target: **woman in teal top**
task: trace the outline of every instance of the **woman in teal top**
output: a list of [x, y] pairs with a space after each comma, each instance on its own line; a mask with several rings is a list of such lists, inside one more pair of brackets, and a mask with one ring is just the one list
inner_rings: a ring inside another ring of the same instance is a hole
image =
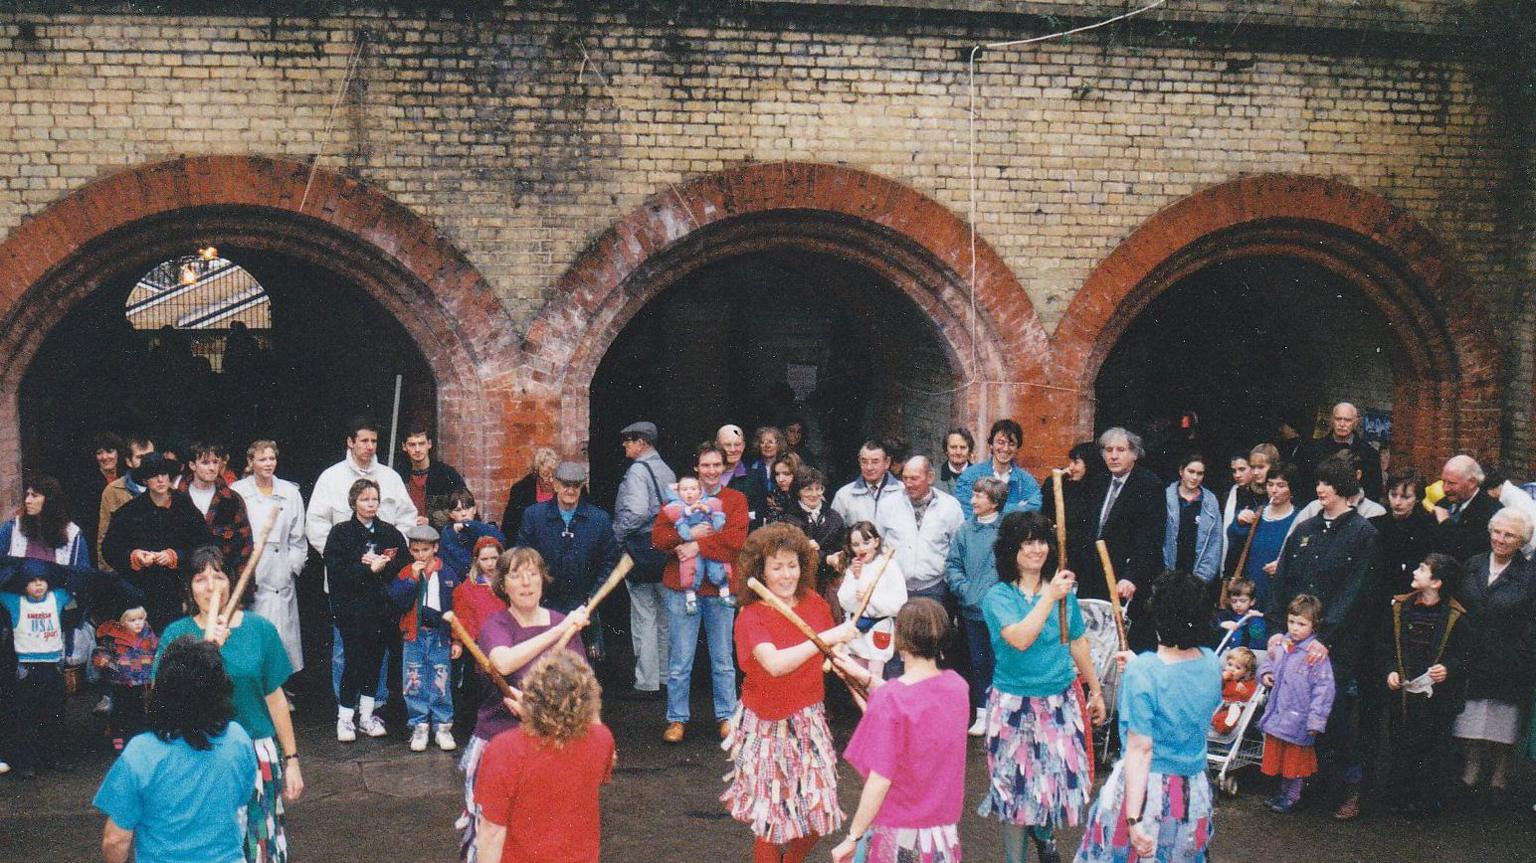
[[[998, 530], [995, 553], [999, 582], [984, 595], [982, 608], [996, 660], [986, 711], [986, 738], [991, 790], [978, 810], [981, 815], [995, 815], [1004, 825], [1004, 847], [1007, 863], [1025, 863], [1025, 832], [1031, 836], [1041, 863], [1060, 863], [1053, 836], [1054, 827], [1081, 823], [1091, 786], [1091, 768], [1086, 739], [1088, 717], [1097, 725], [1105, 721], [1105, 706], [1074, 591], [1076, 577], [1068, 570], [1056, 571], [1055, 527], [1047, 516], [1034, 512], [1005, 515]], [[1058, 608], [1066, 602], [1068, 642], [1063, 644]], [[1090, 693], [1085, 710], [1079, 675]]]
[[193, 614], [173, 622], [161, 637], [162, 656], [166, 646], [185, 635], [216, 642], [233, 687], [234, 719], [251, 737], [259, 767], [247, 810], [244, 852], [247, 863], [284, 863], [288, 858], [283, 801], [294, 802], [304, 791], [287, 697], [281, 687], [293, 671], [287, 653], [276, 628], [264, 618], [240, 608], [226, 621], [219, 617], [214, 602], [225, 605], [231, 588], [220, 549], [209, 546], [195, 550], [186, 570], [186, 606]]
[[1110, 863], [1154, 857], [1160, 863], [1204, 863], [1213, 829], [1211, 788], [1206, 776], [1206, 735], [1211, 717], [1221, 704], [1221, 666], [1212, 651], [1199, 645], [1210, 621], [1205, 581], [1182, 571], [1167, 571], [1156, 581], [1149, 605], [1160, 641], [1156, 652], [1137, 656], [1126, 665], [1120, 691], [1120, 733], [1125, 749], [1092, 808], [1075, 863]]

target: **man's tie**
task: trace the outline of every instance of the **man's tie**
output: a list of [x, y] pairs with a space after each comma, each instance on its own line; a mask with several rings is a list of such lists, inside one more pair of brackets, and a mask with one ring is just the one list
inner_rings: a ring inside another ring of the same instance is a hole
[[1122, 487], [1124, 480], [1120, 478], [1117, 478], [1112, 480], [1101, 514], [1098, 533], [1102, 536], [1107, 521]]

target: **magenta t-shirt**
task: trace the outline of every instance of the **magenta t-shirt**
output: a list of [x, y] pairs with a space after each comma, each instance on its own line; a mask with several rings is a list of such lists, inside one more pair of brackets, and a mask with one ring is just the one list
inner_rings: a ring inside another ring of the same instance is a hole
[[962, 814], [969, 715], [968, 684], [955, 672], [947, 669], [934, 677], [909, 686], [896, 679], [885, 682], [870, 698], [868, 707], [843, 756], [865, 779], [873, 771], [891, 780], [891, 787], [873, 823], [877, 826], [895, 828], [923, 828], [958, 824]]
[[[487, 656], [497, 647], [511, 647], [535, 637], [560, 624], [566, 615], [549, 610], [550, 626], [522, 627], [508, 609], [483, 620], [477, 643]], [[506, 709], [499, 690], [487, 679], [483, 701], [478, 710], [474, 736], [489, 741], [502, 732], [517, 726], [520, 721]], [[513, 673], [508, 679], [514, 687], [519, 686], [522, 679], [537, 661], [548, 654], [547, 650]], [[582, 640], [578, 634], [568, 642], [567, 648], [579, 658], [586, 660]]]

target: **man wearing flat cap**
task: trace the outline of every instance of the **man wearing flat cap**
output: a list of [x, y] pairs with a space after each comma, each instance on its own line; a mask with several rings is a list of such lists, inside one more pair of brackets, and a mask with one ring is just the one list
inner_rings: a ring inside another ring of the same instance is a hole
[[[514, 544], [535, 548], [546, 561], [552, 581], [544, 593], [543, 605], [566, 614], [584, 602], [616, 564], [621, 554], [609, 514], [581, 498], [588, 478], [585, 466], [574, 462], [561, 462], [554, 475], [555, 497], [524, 510]], [[582, 631], [589, 657], [595, 659], [603, 655], [601, 628], [594, 615], [594, 623]]]
[[675, 473], [661, 458], [655, 447], [658, 437], [657, 427], [649, 421], [638, 421], [627, 426], [619, 432], [625, 457], [631, 460], [618, 489], [614, 510], [613, 528], [616, 540], [637, 562], [625, 582], [630, 598], [632, 643], [635, 655], [635, 679], [632, 691], [619, 694], [621, 698], [659, 698], [663, 672], [667, 668], [669, 629], [660, 583], [666, 559], [664, 555], [645, 555], [651, 547], [651, 528], [663, 502], [666, 488], [676, 482]]

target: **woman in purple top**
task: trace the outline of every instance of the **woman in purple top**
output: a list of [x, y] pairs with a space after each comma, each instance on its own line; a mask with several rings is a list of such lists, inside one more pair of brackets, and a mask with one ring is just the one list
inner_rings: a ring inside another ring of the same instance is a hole
[[[497, 672], [505, 676], [515, 688], [536, 659], [550, 651], [568, 629], [585, 627], [589, 619], [583, 605], [566, 615], [541, 606], [544, 588], [552, 581], [547, 564], [535, 548], [515, 547], [501, 554], [490, 589], [508, 606], [507, 610], [483, 620], [477, 641]], [[479, 709], [473, 736], [467, 745], [460, 766], [465, 775], [465, 811], [457, 825], [461, 831], [461, 859], [476, 863], [475, 826], [479, 812], [472, 797], [480, 759], [491, 738], [518, 725], [520, 720], [507, 709], [496, 686], [481, 687], [486, 696]], [[566, 648], [585, 661], [581, 638], [569, 639]]]
[[859, 859], [871, 863], [959, 863], [961, 855], [957, 826], [962, 811], [969, 711], [966, 681], [953, 671], [937, 669], [936, 661], [949, 627], [948, 614], [934, 599], [917, 598], [904, 605], [896, 617], [895, 645], [905, 664], [905, 674], [882, 683], [856, 663], [839, 663], [873, 688], [867, 710], [843, 755], [866, 781], [846, 838], [832, 850], [835, 863], [847, 863], [860, 851]]

